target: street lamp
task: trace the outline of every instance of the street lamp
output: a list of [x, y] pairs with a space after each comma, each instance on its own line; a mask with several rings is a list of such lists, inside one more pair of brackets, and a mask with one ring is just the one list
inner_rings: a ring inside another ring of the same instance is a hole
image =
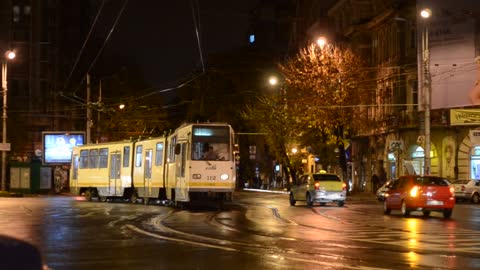
[[10, 150], [10, 146], [7, 142], [7, 89], [8, 91], [7, 84], [7, 61], [15, 58], [15, 53], [12, 51], [7, 51], [2, 59], [2, 87], [3, 99], [2, 130], [2, 142], [1, 146], [2, 154], [1, 180], [1, 190], [4, 191], [6, 190], [6, 156], [7, 152], [5, 152]]
[[317, 44], [322, 50], [324, 47], [327, 43], [327, 39], [324, 37], [319, 37], [317, 40]]
[[429, 8], [425, 8], [420, 11], [421, 18], [425, 19], [423, 24], [422, 37], [422, 49], [423, 71], [423, 90], [424, 120], [425, 143], [424, 152], [424, 174], [426, 175], [430, 174], [431, 160], [430, 147], [430, 132], [431, 126], [430, 120], [431, 98], [431, 82], [429, 65], [430, 65], [429, 39], [428, 26], [427, 20], [432, 16], [432, 12]]

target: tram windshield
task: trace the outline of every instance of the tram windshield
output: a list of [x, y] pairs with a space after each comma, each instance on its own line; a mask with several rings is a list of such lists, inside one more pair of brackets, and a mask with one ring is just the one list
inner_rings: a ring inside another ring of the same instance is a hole
[[192, 143], [192, 160], [231, 160], [230, 134], [230, 130], [228, 126], [193, 126]]

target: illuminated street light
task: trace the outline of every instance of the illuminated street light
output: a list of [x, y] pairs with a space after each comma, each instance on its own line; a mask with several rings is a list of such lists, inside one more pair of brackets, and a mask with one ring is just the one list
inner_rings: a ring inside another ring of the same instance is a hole
[[324, 37], [319, 37], [317, 40], [317, 44], [322, 50], [324, 47], [327, 43], [327, 39]]
[[294, 147], [294, 148], [291, 149], [292, 154], [296, 154], [298, 151], [298, 149]]
[[429, 37], [427, 21], [431, 16], [432, 12], [430, 9], [426, 8], [420, 11], [420, 16], [425, 19], [423, 24], [422, 39], [422, 45], [423, 83], [423, 87], [422, 91], [423, 95], [424, 115], [424, 129], [425, 135], [424, 146], [424, 174], [426, 175], [430, 174], [431, 161], [430, 144], [431, 129], [430, 125], [431, 95], [431, 82], [429, 64], [430, 66]]
[[125, 108], [125, 104], [120, 104], [119, 107], [120, 111], [121, 110]]
[[427, 19], [432, 15], [432, 11], [430, 9], [426, 8], [424, 10], [423, 8], [420, 12], [420, 16], [423, 18]]
[[2, 83], [3, 103], [2, 126], [2, 142], [1, 146], [2, 156], [1, 179], [1, 190], [4, 191], [6, 190], [6, 157], [7, 151], [10, 151], [10, 144], [7, 143], [7, 90], [8, 92], [7, 83], [7, 60], [11, 60], [15, 58], [15, 53], [12, 51], [7, 51], [2, 59]]
[[278, 80], [277, 77], [273, 76], [271, 76], [268, 81], [270, 85], [274, 86], [278, 84]]

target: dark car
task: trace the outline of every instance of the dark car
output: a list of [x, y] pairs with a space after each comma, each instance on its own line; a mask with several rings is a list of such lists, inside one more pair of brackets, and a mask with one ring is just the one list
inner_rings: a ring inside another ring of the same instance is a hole
[[406, 175], [407, 176], [402, 176], [390, 186], [389, 190], [385, 193], [384, 208], [384, 214], [389, 214], [393, 210], [400, 210], [403, 216], [409, 216], [412, 211], [421, 211], [425, 217], [429, 216], [431, 211], [442, 212], [444, 217], [447, 218], [451, 217], [455, 203], [455, 199], [454, 188], [450, 186], [448, 180], [442, 177], [432, 176]]

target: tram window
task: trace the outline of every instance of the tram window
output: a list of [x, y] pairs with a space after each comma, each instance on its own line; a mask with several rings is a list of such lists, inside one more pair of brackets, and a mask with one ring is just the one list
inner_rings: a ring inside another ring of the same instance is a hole
[[156, 155], [155, 164], [157, 166], [161, 166], [163, 162], [163, 152], [164, 144], [162, 143], [157, 143], [156, 146], [156, 150], [155, 157]]
[[171, 139], [169, 147], [168, 160], [171, 164], [171, 162], [175, 162], [175, 147], [177, 139], [177, 137], [175, 136]]
[[125, 146], [123, 152], [123, 167], [129, 167], [130, 155], [130, 146]]
[[136, 148], [135, 159], [135, 166], [137, 167], [141, 167], [142, 165], [142, 153], [143, 149], [142, 145], [138, 145]]
[[108, 148], [101, 148], [99, 154], [99, 168], [107, 168], [108, 162]]
[[231, 141], [230, 130], [228, 126], [197, 126], [193, 128], [191, 156], [192, 160], [199, 160], [204, 158], [204, 155], [211, 146], [215, 152], [217, 156], [216, 160], [229, 160], [232, 158], [231, 151], [232, 151], [230, 143]]
[[98, 168], [98, 149], [90, 149], [89, 154], [89, 158], [88, 167], [91, 168]]
[[79, 168], [83, 169], [84, 168], [88, 168], [88, 150], [81, 150], [80, 153], [80, 161]]

